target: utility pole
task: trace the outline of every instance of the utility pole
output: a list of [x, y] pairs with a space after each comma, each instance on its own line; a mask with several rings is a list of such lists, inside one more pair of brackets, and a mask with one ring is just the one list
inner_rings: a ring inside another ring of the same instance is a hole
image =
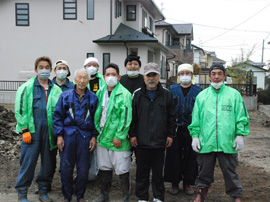
[[263, 38], [262, 51], [262, 57], [261, 61], [263, 64], [264, 51], [264, 42], [265, 40]]

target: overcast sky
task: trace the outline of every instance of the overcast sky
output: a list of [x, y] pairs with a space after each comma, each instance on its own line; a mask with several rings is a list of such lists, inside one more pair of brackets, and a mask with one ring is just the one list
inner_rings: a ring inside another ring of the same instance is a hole
[[214, 51], [218, 58], [226, 61], [228, 66], [232, 58], [237, 58], [241, 52], [241, 48], [246, 51], [251, 50], [255, 44], [255, 51], [250, 59], [255, 62], [262, 62], [262, 49], [263, 39], [265, 39], [264, 48], [264, 53], [263, 62], [270, 60], [270, 46], [268, 43], [270, 40], [270, 0], [153, 0], [162, 11], [166, 19], [165, 21], [172, 24], [176, 24], [193, 23], [193, 29], [194, 39], [192, 43], [210, 52]]

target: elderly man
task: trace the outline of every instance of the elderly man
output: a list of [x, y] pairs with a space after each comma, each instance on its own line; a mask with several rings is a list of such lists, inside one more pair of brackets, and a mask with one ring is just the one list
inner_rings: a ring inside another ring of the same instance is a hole
[[89, 156], [91, 151], [95, 148], [96, 142], [96, 137], [98, 133], [94, 125], [94, 116], [98, 103], [96, 95], [87, 89], [87, 85], [89, 82], [88, 72], [84, 69], [80, 69], [75, 72], [75, 80], [76, 84], [73, 90], [69, 90], [62, 93], [56, 106], [53, 118], [53, 124], [54, 132], [57, 136], [57, 143], [58, 147], [61, 152], [61, 162], [60, 166], [61, 174], [62, 192], [64, 196], [64, 202], [68, 202], [71, 201], [74, 188], [73, 187], [73, 173], [75, 164], [77, 168], [77, 176], [75, 182], [75, 192], [77, 196], [77, 201], [84, 202], [84, 195], [87, 183], [88, 172], [90, 165], [90, 160]]
[[130, 148], [131, 147], [127, 137], [132, 117], [132, 97], [129, 91], [120, 84], [119, 68], [116, 64], [110, 63], [105, 69], [105, 77], [106, 85], [98, 91], [97, 96], [99, 100], [99, 105], [95, 117], [95, 123], [96, 127], [99, 132], [97, 150], [97, 158], [100, 177], [100, 194], [93, 202], [104, 202], [109, 200], [109, 193], [112, 181], [112, 171], [115, 170], [116, 175], [119, 175], [121, 188], [123, 197], [122, 198], [123, 202], [129, 202], [129, 171], [131, 166], [130, 155], [131, 155]]
[[124, 64], [125, 64], [127, 74], [123, 75], [120, 80], [120, 83], [129, 90], [129, 91], [132, 95], [134, 91], [139, 88], [144, 84], [144, 80], [143, 75], [139, 73], [141, 66], [141, 64], [140, 57], [135, 55], [129, 55], [125, 60]]
[[171, 146], [176, 129], [176, 113], [174, 101], [171, 93], [167, 89], [163, 88], [159, 81], [160, 77], [160, 69], [156, 63], [147, 63], [144, 68], [144, 78], [145, 84], [139, 89], [134, 92], [132, 108], [133, 109], [132, 122], [130, 132], [130, 141], [132, 146], [136, 148], [136, 162], [137, 166], [136, 175], [136, 195], [139, 199], [139, 202], [148, 201], [149, 197], [149, 183], [150, 169], [152, 169], [152, 187], [154, 199], [153, 202], [160, 202], [164, 201], [164, 192], [163, 169], [165, 148]]
[[232, 88], [225, 86], [224, 82], [226, 75], [224, 66], [221, 64], [213, 64], [210, 68], [209, 74], [211, 85], [197, 96], [194, 106], [192, 116], [192, 122], [188, 128], [193, 139], [192, 144], [193, 150], [198, 153], [199, 174], [195, 182], [195, 184], [198, 189], [198, 194], [194, 202], [204, 202], [209, 188], [214, 181], [214, 170], [216, 159], [218, 159], [220, 167], [223, 173], [225, 182], [226, 192], [236, 202], [240, 202], [240, 197], [243, 193], [242, 187], [239, 181], [239, 177], [236, 172], [236, 168], [238, 163], [238, 153], [244, 146], [243, 136], [247, 136], [249, 132], [249, 117], [243, 100], [239, 92]]
[[52, 121], [53, 112], [59, 97], [62, 92], [60, 88], [49, 80], [50, 74], [52, 70], [52, 64], [49, 57], [44, 56], [36, 59], [34, 71], [38, 74], [29, 80], [21, 86], [19, 88], [16, 94], [15, 107], [15, 115], [17, 122], [16, 131], [22, 133], [22, 139], [20, 159], [20, 168], [15, 187], [18, 191], [18, 201], [23, 202], [28, 202], [27, 197], [27, 191], [30, 186], [34, 176], [35, 170], [39, 155], [41, 153], [41, 164], [40, 171], [36, 178], [36, 181], [39, 187], [39, 200], [48, 202], [53, 200], [47, 195], [48, 189], [52, 181], [52, 175], [54, 168], [52, 164], [52, 155], [50, 150], [56, 149], [56, 141], [53, 134]]
[[167, 149], [165, 165], [164, 174], [164, 180], [172, 183], [172, 187], [168, 190], [173, 196], [179, 192], [179, 182], [183, 179], [183, 189], [186, 194], [191, 195], [195, 192], [190, 185], [194, 185], [198, 172], [197, 157], [197, 153], [193, 151], [191, 145], [192, 139], [190, 135], [187, 127], [191, 122], [191, 116], [194, 104], [196, 97], [200, 92], [202, 90], [200, 86], [195, 85], [195, 79], [193, 73], [193, 69], [192, 65], [188, 64], [181, 64], [178, 68], [178, 79], [180, 83], [175, 84], [170, 86], [170, 90], [173, 96], [175, 102], [177, 114], [177, 132], [176, 137], [173, 142], [172, 147]]

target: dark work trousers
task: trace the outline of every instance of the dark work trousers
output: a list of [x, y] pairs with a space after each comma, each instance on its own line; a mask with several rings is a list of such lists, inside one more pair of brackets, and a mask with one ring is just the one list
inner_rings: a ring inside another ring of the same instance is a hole
[[238, 164], [238, 154], [228, 154], [221, 152], [212, 152], [210, 153], [199, 154], [198, 157], [198, 162], [200, 169], [198, 177], [195, 183], [196, 187], [201, 188], [209, 188], [212, 182], [213, 184], [214, 180], [214, 169], [216, 162], [216, 158], [217, 158], [224, 177], [226, 190], [226, 193], [232, 197], [236, 198], [240, 197], [243, 193], [243, 190], [241, 185], [239, 181], [239, 177], [235, 170]]
[[164, 157], [165, 149], [152, 149], [140, 148], [136, 148], [136, 162], [137, 166], [136, 175], [136, 195], [140, 200], [144, 200], [148, 201], [149, 197], [149, 187], [150, 181], [149, 183], [150, 172], [152, 169], [152, 189], [154, 198], [164, 201], [164, 190], [165, 192], [163, 176]]
[[70, 135], [65, 133], [63, 137], [65, 142], [63, 151], [60, 153], [61, 157], [60, 169], [61, 173], [62, 192], [65, 198], [71, 201], [73, 192], [74, 191], [73, 184], [74, 184], [73, 179], [73, 173], [75, 165], [77, 169], [77, 176], [75, 182], [75, 192], [77, 196], [78, 202], [80, 198], [84, 198], [84, 194], [85, 192], [88, 179], [88, 174], [90, 166], [90, 158], [89, 160], [90, 153], [89, 148], [90, 136], [86, 138], [82, 137], [83, 136], [78, 133]]
[[195, 181], [198, 174], [197, 153], [193, 151], [191, 144], [192, 143], [192, 139], [186, 126], [178, 126], [176, 137], [175, 136], [172, 146], [173, 147], [167, 148], [166, 155], [166, 157], [164, 173], [164, 179], [166, 182], [170, 182], [175, 185], [178, 185], [181, 180], [183, 180], [184, 184], [193, 185], [195, 184]]

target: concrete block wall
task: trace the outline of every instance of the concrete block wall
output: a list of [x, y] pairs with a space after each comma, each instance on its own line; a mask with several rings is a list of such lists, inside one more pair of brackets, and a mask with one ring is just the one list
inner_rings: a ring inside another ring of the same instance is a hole
[[0, 91], [0, 103], [3, 104], [13, 104], [15, 103], [16, 91]]

